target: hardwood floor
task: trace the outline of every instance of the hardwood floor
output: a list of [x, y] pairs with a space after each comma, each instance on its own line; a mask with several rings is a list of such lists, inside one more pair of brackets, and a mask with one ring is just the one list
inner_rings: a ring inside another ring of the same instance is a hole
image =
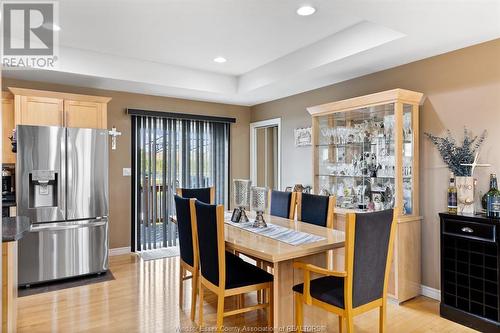
[[[178, 273], [179, 265], [178, 258], [170, 258], [145, 262], [133, 255], [123, 255], [110, 258], [110, 267], [116, 280], [19, 298], [18, 304], [18, 332], [183, 332], [196, 332], [196, 327], [189, 318], [190, 304], [190, 297], [185, 298], [182, 311], [178, 305]], [[438, 317], [438, 302], [424, 297], [418, 297], [399, 306], [390, 302], [388, 309], [388, 332], [444, 332], [454, 333], [475, 331]], [[224, 323], [227, 328], [244, 326], [259, 327], [266, 327], [266, 314], [263, 309], [242, 315], [226, 318]], [[378, 331], [378, 311], [372, 311], [354, 318], [355, 333], [370, 333]], [[207, 294], [205, 308], [205, 329], [215, 324], [216, 298]], [[327, 328], [322, 328], [322, 332], [338, 332], [337, 318], [332, 315]], [[246, 297], [245, 304], [257, 301], [254, 293]], [[228, 299], [227, 308], [235, 308], [236, 303], [234, 299]], [[185, 295], [189, 295], [190, 282], [186, 282]], [[238, 332], [237, 328], [226, 332]], [[306, 319], [305, 325], [311, 324]]]

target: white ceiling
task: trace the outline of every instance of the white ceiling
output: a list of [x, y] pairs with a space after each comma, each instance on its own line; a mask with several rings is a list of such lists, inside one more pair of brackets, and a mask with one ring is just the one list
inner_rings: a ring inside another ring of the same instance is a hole
[[[59, 1], [60, 53], [57, 70], [47, 71], [21, 70], [3, 71], [6, 77], [46, 81], [108, 89], [247, 105], [252, 105], [312, 89], [500, 37], [500, 1], [496, 0], [375, 0], [367, 1], [311, 0], [63, 0]], [[308, 17], [299, 17], [294, 11], [305, 3], [315, 6], [318, 12]], [[229, 59], [225, 64], [219, 64], [212, 61], [217, 55]]]

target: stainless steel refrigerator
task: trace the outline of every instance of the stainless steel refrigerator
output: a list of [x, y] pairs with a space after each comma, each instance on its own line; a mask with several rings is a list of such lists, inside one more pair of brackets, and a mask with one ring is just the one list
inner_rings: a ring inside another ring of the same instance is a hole
[[30, 217], [31, 223], [31, 231], [19, 241], [18, 253], [19, 263], [18, 280], [20, 285], [25, 285], [107, 271], [108, 264], [108, 130], [19, 125], [16, 130], [17, 138], [17, 168], [16, 177], [17, 215]]

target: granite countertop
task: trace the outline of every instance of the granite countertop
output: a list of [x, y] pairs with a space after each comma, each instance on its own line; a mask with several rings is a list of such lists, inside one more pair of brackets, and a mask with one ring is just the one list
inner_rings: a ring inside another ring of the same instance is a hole
[[2, 218], [2, 242], [16, 241], [22, 238], [30, 229], [30, 220], [26, 217], [18, 216], [16, 217], [6, 217]]

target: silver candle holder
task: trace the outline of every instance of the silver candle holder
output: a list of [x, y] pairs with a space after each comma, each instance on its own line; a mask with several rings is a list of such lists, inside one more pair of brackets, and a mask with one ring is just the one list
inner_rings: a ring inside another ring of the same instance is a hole
[[237, 222], [250, 222], [246, 214], [245, 209], [250, 206], [250, 198], [251, 180], [243, 179], [233, 179], [233, 186], [234, 204], [237, 210], [239, 210], [236, 215], [237, 217]]
[[268, 189], [264, 187], [252, 187], [251, 192], [251, 209], [256, 211], [256, 217], [254, 222], [253, 227], [259, 228], [263, 228], [267, 227], [267, 225], [262, 214], [266, 211], [268, 202]]

